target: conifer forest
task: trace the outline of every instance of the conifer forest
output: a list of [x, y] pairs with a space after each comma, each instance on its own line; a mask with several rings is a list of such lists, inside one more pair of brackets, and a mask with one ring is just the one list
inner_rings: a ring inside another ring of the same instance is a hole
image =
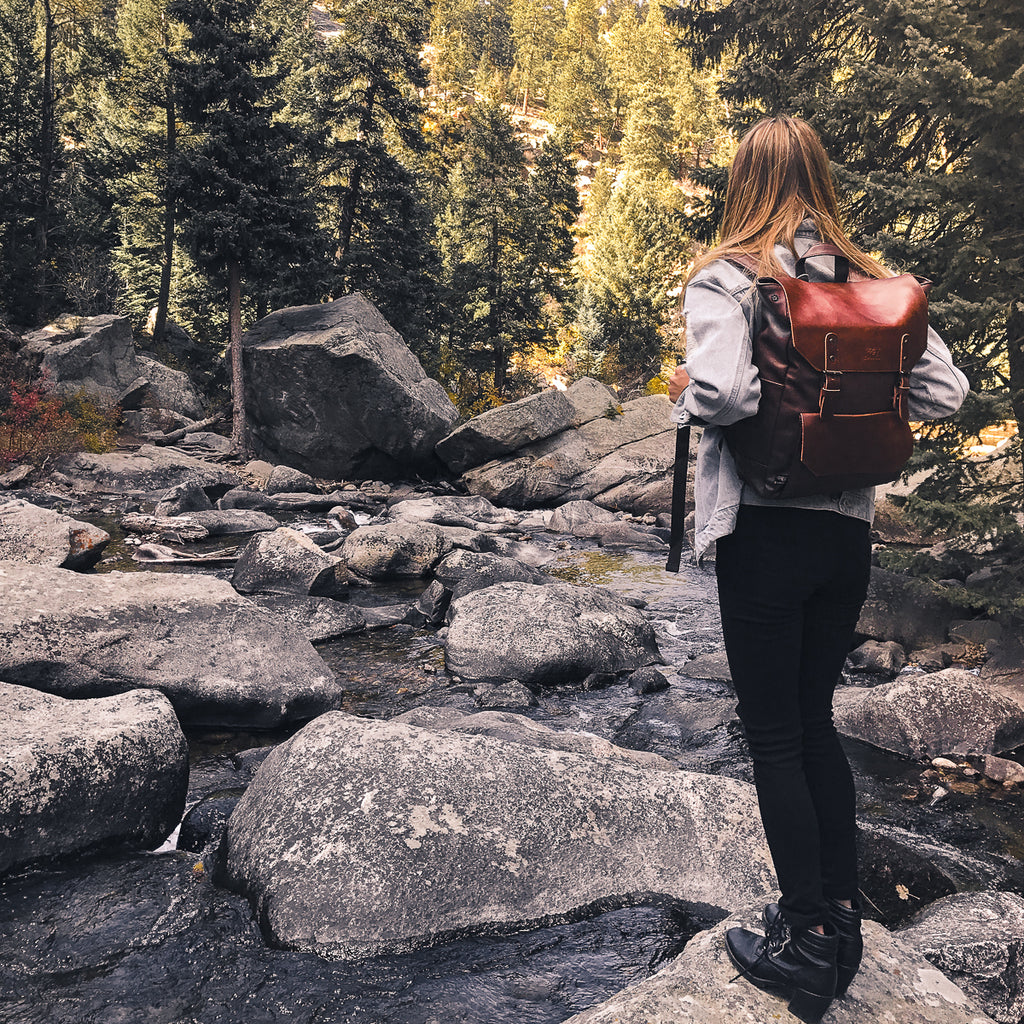
[[[688, 0], [668, 5], [633, 0], [404, 0], [0, 0], [0, 320], [20, 332], [68, 314], [122, 313], [158, 344], [171, 323], [189, 332], [217, 363], [234, 336], [274, 309], [362, 292], [375, 303], [466, 415], [587, 375], [615, 385], [624, 397], [665, 389], [666, 372], [686, 351], [680, 294], [689, 262], [715, 236], [728, 163], [744, 127], [766, 114], [784, 111], [810, 120], [829, 150], [852, 238], [891, 265], [932, 279], [930, 314], [974, 389], [959, 415], [923, 431], [912, 470], [932, 470], [907, 505], [919, 524], [998, 552], [1020, 548], [1024, 485], [1014, 427], [1024, 410], [1024, 2], [980, 0]], [[1002, 467], [970, 460], [1002, 424]]]

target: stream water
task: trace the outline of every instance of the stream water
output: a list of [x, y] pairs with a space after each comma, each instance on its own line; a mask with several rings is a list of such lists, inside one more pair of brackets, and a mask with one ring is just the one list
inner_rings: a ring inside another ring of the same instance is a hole
[[[261, 1024], [280, 1021], [329, 1024], [555, 1024], [653, 972], [708, 923], [675, 904], [599, 908], [579, 919], [514, 934], [469, 936], [436, 948], [348, 964], [268, 948], [261, 942], [244, 901], [193, 875], [195, 856], [169, 851], [153, 856], [108, 856], [10, 877], [0, 889], [0, 1021], [4, 1024]], [[690, 566], [671, 577], [654, 554], [618, 554], [578, 547], [553, 549], [548, 571], [575, 583], [604, 586], [645, 602], [673, 683], [666, 692], [640, 697], [621, 684], [593, 692], [553, 689], [541, 695], [538, 706], [518, 711], [554, 728], [590, 731], [620, 744], [654, 751], [686, 768], [750, 780], [743, 739], [732, 717], [728, 683], [688, 678], [679, 668], [690, 658], [721, 646], [712, 578]], [[956, 849], [1010, 864], [1003, 877], [1024, 892], [1024, 834], [1020, 800], [979, 784], [953, 793], [935, 807], [908, 798], [924, 768], [853, 742], [846, 744], [857, 777], [862, 822], [902, 829]], [[470, 686], [453, 686], [443, 669], [443, 643], [436, 633], [400, 626], [317, 645], [325, 660], [345, 684], [344, 711], [383, 719], [428, 703], [479, 711]], [[216, 792], [238, 793], [236, 753], [282, 740], [288, 733], [191, 733], [191, 801]], [[894, 896], [894, 879], [881, 870], [866, 882], [866, 893], [889, 924], [899, 923], [919, 903], [942, 894], [942, 881], [920, 872], [906, 900]], [[422, 587], [418, 585], [355, 592], [354, 603], [407, 603]], [[105, 569], [139, 568], [120, 536]]]

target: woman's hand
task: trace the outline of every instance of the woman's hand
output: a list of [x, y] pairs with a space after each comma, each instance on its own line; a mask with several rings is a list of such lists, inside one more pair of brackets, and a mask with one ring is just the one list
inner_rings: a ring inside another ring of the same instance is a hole
[[673, 404], [677, 401], [679, 397], [688, 385], [690, 381], [689, 375], [683, 365], [678, 365], [668, 383], [668, 395]]

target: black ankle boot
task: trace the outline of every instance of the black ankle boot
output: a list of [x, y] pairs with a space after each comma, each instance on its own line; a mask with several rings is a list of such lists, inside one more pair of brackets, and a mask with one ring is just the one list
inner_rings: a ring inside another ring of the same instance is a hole
[[818, 1024], [834, 998], [836, 981], [836, 953], [839, 935], [831, 924], [825, 926], [826, 934], [819, 934], [811, 928], [792, 933], [781, 914], [776, 914], [766, 937], [742, 928], [729, 929], [726, 934], [727, 952], [742, 976], [761, 989], [789, 997], [788, 1011], [806, 1024]]
[[[831, 922], [835, 927], [839, 937], [837, 951], [837, 978], [835, 998], [843, 998], [860, 967], [863, 951], [863, 943], [861, 931], [862, 915], [860, 907], [849, 908], [831, 897], [828, 901]], [[777, 902], [767, 905], [763, 913], [763, 919], [766, 929], [770, 929], [772, 924], [779, 915], [779, 908]]]

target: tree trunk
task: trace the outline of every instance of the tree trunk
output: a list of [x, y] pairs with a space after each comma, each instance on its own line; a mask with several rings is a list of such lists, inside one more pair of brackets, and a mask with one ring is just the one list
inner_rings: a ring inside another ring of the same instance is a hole
[[240, 454], [248, 455], [248, 446], [244, 385], [245, 381], [242, 355], [241, 336], [241, 291], [240, 268], [237, 260], [232, 260], [229, 265], [229, 343], [231, 358], [232, 404], [233, 409], [232, 426], [232, 442]]
[[[338, 234], [339, 238], [338, 250], [340, 259], [346, 257], [350, 247], [353, 228], [361, 192], [362, 164], [357, 160], [350, 175], [349, 184], [343, 200]], [[373, 108], [377, 86], [376, 82], [370, 82], [366, 92], [364, 109], [361, 116], [357, 139], [361, 142], [372, 127]]]
[[[1007, 319], [1006, 334], [1009, 374], [1010, 397], [1011, 407], [1017, 423], [1019, 437], [1024, 431], [1024, 301], [1013, 302]], [[1018, 498], [1018, 506], [1024, 511], [1024, 455], [1022, 455], [1022, 478], [1020, 482], [1021, 489]]]
[[166, 93], [165, 173], [163, 249], [160, 280], [153, 337], [154, 344], [161, 345], [165, 336], [173, 261], [176, 199], [173, 184], [173, 164], [176, 152], [175, 98], [168, 68], [168, 81]]
[[43, 69], [43, 88], [40, 133], [40, 172], [36, 227], [36, 254], [39, 270], [40, 299], [44, 302], [48, 285], [47, 260], [49, 220], [55, 144], [55, 121], [54, 52], [55, 17], [50, 0], [43, 0], [44, 24]]

